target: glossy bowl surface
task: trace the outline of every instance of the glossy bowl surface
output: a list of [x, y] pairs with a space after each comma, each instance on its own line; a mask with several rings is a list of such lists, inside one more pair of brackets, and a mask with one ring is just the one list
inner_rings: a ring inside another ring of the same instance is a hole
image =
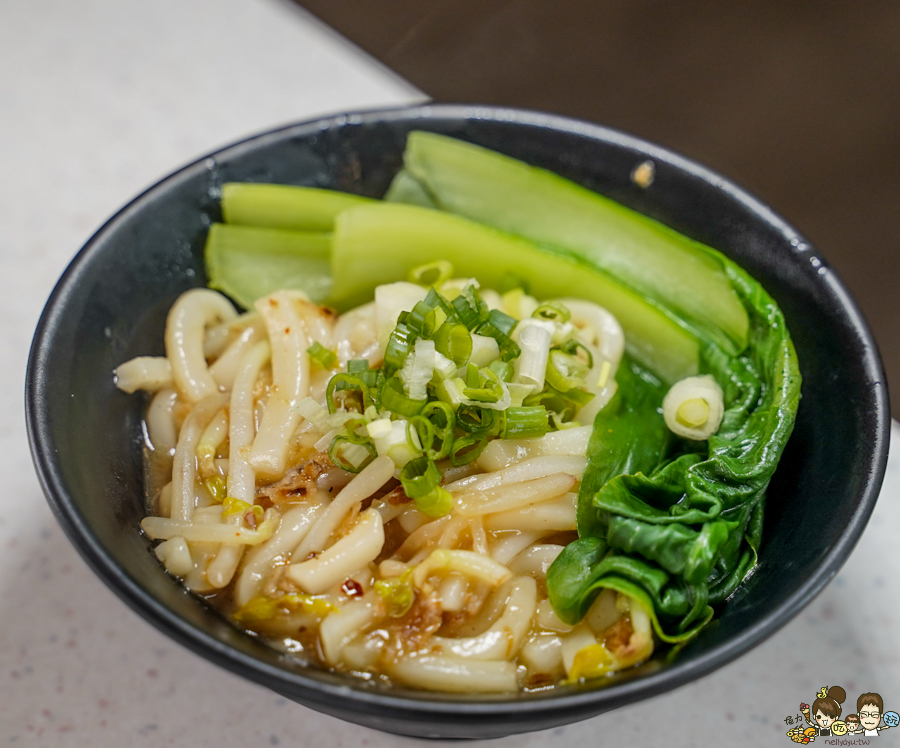
[[[441, 105], [372, 112], [321, 119], [262, 134], [211, 154], [163, 179], [112, 217], [79, 252], [55, 288], [38, 326], [30, 355], [26, 392], [27, 420], [34, 462], [48, 500], [69, 538], [98, 575], [140, 615], [196, 653], [313, 709], [377, 729], [415, 736], [487, 738], [563, 725], [675, 688], [731, 661], [771, 635], [807, 605], [845, 562], [871, 514], [885, 470], [890, 425], [887, 391], [879, 354], [861, 315], [838, 278], [805, 238], [761, 203], [725, 179], [680, 156], [630, 136], [592, 124], [534, 112], [474, 106]], [[406, 135], [411, 129], [432, 130], [475, 142], [558, 172], [725, 252], [761, 282], [783, 308], [797, 349], [804, 382], [796, 428], [769, 489], [765, 530], [758, 569], [720, 609], [718, 618], [669, 663], [661, 656], [599, 688], [572, 686], [522, 696], [469, 698], [385, 688], [293, 661], [240, 631], [166, 574], [138, 529], [142, 516], [141, 399], [115, 390], [112, 368], [135, 355], [162, 355], [165, 314], [179, 293], [205, 283], [202, 250], [207, 226], [220, 218], [216, 195], [223, 181], [260, 181], [325, 187], [380, 197], [400, 166]], [[648, 189], [637, 188], [629, 178], [634, 167], [648, 158], [656, 165], [655, 179]]]

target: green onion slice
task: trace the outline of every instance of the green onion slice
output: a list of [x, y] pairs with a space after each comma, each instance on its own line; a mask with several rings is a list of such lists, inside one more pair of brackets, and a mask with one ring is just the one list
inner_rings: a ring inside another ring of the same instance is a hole
[[357, 390], [361, 393], [363, 410], [373, 403], [369, 388], [360, 377], [347, 373], [339, 373], [331, 378], [326, 388], [326, 402], [329, 412], [333, 414], [337, 411], [338, 407], [334, 397], [336, 390]]
[[472, 354], [472, 339], [467, 327], [448, 318], [433, 336], [436, 351], [452, 361], [458, 367], [464, 366]]
[[[425, 454], [432, 460], [444, 459], [450, 454], [454, 441], [454, 434], [456, 423], [456, 417], [453, 409], [449, 404], [439, 401], [432, 401], [425, 406], [420, 416], [431, 424], [432, 434], [429, 446], [425, 448]], [[421, 429], [419, 435], [424, 447], [425, 442]], [[439, 445], [434, 446], [437, 440]]]
[[549, 431], [549, 418], [547, 409], [542, 406], [532, 406], [528, 407], [511, 407], [501, 413], [501, 427], [500, 434], [501, 438], [534, 438], [541, 437]]
[[[374, 446], [371, 442], [359, 444], [355, 444], [348, 439], [345, 435], [339, 435], [334, 437], [329, 448], [328, 453], [329, 457], [334, 465], [346, 471], [353, 473], [358, 473], [372, 461], [377, 457], [377, 452]], [[363, 449], [369, 453], [369, 457], [363, 461], [356, 465], [344, 459], [341, 454], [343, 445], [349, 445], [354, 448], [359, 449]]]
[[571, 311], [564, 304], [553, 301], [547, 301], [540, 304], [531, 316], [534, 318], [557, 322], [563, 324], [569, 321], [571, 317]]
[[337, 365], [338, 361], [336, 354], [323, 346], [318, 341], [314, 341], [310, 347], [306, 350], [312, 360], [324, 369], [332, 369]]
[[400, 471], [400, 481], [405, 494], [414, 501], [427, 495], [440, 485], [442, 474], [433, 461], [423, 455], [408, 462]]
[[402, 367], [413, 348], [417, 336], [409, 328], [406, 324], [399, 322], [391, 333], [385, 352], [384, 359], [384, 367], [389, 375]]
[[478, 458], [488, 444], [488, 439], [483, 436], [470, 435], [454, 441], [450, 453], [451, 465], [455, 467], [468, 464]]
[[424, 286], [439, 286], [451, 278], [453, 274], [453, 264], [446, 260], [436, 260], [436, 261], [419, 266], [410, 270], [408, 276], [408, 281]]
[[501, 411], [473, 406], [461, 405], [458, 409], [456, 415], [458, 427], [469, 434], [480, 436], [496, 435], [499, 431], [501, 422], [500, 415]]
[[426, 403], [428, 399], [412, 399], [405, 394], [403, 385], [399, 378], [395, 376], [385, 379], [380, 391], [380, 402], [382, 408], [405, 418], [410, 418], [419, 414]]

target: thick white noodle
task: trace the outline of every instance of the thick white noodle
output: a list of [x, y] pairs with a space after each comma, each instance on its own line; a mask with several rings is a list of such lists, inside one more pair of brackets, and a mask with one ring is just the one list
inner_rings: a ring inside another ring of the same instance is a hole
[[442, 610], [449, 612], [458, 612], [462, 610], [465, 604], [465, 598], [468, 591], [468, 581], [460, 574], [453, 572], [445, 576], [440, 584], [438, 590], [438, 595]]
[[256, 311], [249, 311], [241, 314], [229, 321], [210, 326], [206, 330], [204, 340], [204, 355], [208, 360], [220, 357], [223, 352], [246, 327], [260, 323]]
[[194, 563], [187, 543], [182, 537], [175, 537], [161, 543], [154, 549], [154, 553], [170, 573], [176, 576], [185, 576], [194, 569]]
[[567, 473], [560, 472], [540, 478], [529, 480], [514, 484], [486, 490], [476, 490], [460, 494], [455, 498], [454, 511], [461, 516], [479, 516], [516, 509], [557, 497], [571, 490], [577, 482], [575, 477]]
[[255, 305], [265, 323], [272, 348], [272, 384], [259, 430], [250, 452], [249, 460], [259, 475], [270, 480], [277, 480], [285, 474], [289, 441], [301, 418], [294, 406], [309, 393], [310, 365], [307, 350], [310, 344], [305, 325], [294, 302], [306, 299], [300, 292], [279, 291], [257, 301]]
[[331, 665], [340, 663], [343, 648], [373, 623], [378, 615], [378, 607], [375, 603], [377, 595], [370, 593], [357, 600], [350, 601], [342, 606], [338, 611], [330, 613], [322, 620], [319, 631], [320, 640], [325, 658]]
[[181, 537], [190, 542], [217, 543], [241, 548], [245, 545], [257, 545], [266, 541], [272, 536], [278, 524], [278, 516], [275, 510], [270, 509], [263, 521], [255, 531], [243, 526], [235, 526], [229, 523], [190, 522], [160, 517], [146, 517], [141, 523], [142, 530], [152, 539], [169, 539], [175, 537]]
[[497, 471], [524, 460], [541, 456], [562, 455], [586, 455], [592, 431], [592, 424], [549, 433], [540, 438], [515, 440], [497, 439], [490, 442], [476, 461], [482, 469], [489, 472]]
[[223, 407], [210, 422], [202, 434], [197, 446], [197, 454], [199, 465], [199, 470], [202, 475], [211, 475], [216, 472], [215, 459], [215, 453], [228, 436], [229, 428], [228, 410]]
[[117, 388], [127, 393], [133, 393], [139, 389], [154, 392], [162, 388], [172, 386], [172, 369], [169, 360], [164, 357], [141, 356], [130, 360], [122, 364], [113, 371]]
[[249, 322], [214, 362], [210, 365], [209, 370], [214, 379], [220, 387], [229, 391], [233, 386], [241, 360], [248, 350], [254, 345], [266, 339], [265, 327], [258, 315], [253, 315]]
[[186, 292], [178, 298], [168, 314], [165, 335], [166, 354], [171, 364], [174, 383], [180, 394], [189, 402], [198, 402], [203, 398], [219, 392], [219, 388], [209, 371], [204, 354], [204, 334], [206, 326], [218, 321], [228, 321], [236, 318], [236, 312], [231, 304], [223, 295], [211, 290], [198, 288]]
[[568, 634], [561, 637], [562, 643], [561, 652], [565, 670], [567, 674], [571, 674], [576, 654], [581, 650], [597, 643], [596, 638], [591, 630], [585, 623], [581, 623]]
[[397, 681], [409, 686], [435, 691], [442, 691], [460, 693], [495, 693], [516, 691], [518, 687], [515, 664], [503, 661], [476, 661], [444, 656], [421, 655], [402, 659], [388, 668], [389, 675]]
[[[256, 382], [262, 369], [269, 362], [271, 350], [268, 342], [262, 341], [253, 346], [243, 357], [232, 391], [229, 412], [229, 471], [226, 484], [228, 497], [255, 504], [256, 479], [255, 472], [246, 455], [255, 433], [254, 392]], [[231, 581], [243, 552], [243, 547], [238, 545], [223, 545], [207, 568], [207, 579], [214, 588], [224, 587]], [[244, 517], [239, 513], [228, 516], [226, 522], [235, 527], [241, 527]]]
[[185, 420], [180, 432], [173, 461], [173, 471], [171, 509], [171, 518], [190, 522], [194, 508], [196, 469], [196, 446], [204, 430], [210, 421], [227, 401], [227, 394], [213, 394], [197, 403]]
[[518, 483], [561, 472], [567, 473], [580, 479], [586, 467], [587, 461], [586, 457], [580, 456], [550, 456], [548, 457], [538, 457], [522, 461], [504, 469], [488, 474], [473, 475], [443, 486], [449, 491], [456, 493], [497, 488], [504, 485]]
[[347, 312], [339, 317], [333, 333], [335, 349], [340, 365], [344, 367], [349, 360], [366, 358], [372, 364], [380, 362], [381, 356], [375, 320], [375, 302], [370, 302]]
[[255, 500], [256, 475], [253, 467], [247, 458], [247, 452], [254, 439], [255, 431], [254, 394], [255, 384], [263, 368], [269, 362], [271, 350], [268, 342], [263, 341], [253, 346], [244, 356], [231, 394], [229, 418], [229, 472], [227, 482], [227, 496], [253, 504]]
[[323, 550], [328, 540], [346, 515], [352, 508], [370, 496], [392, 478], [395, 469], [393, 461], [388, 456], [382, 456], [375, 459], [365, 468], [340, 492], [317, 520], [315, 524], [297, 548], [293, 556], [292, 561], [301, 561], [311, 553]]
[[377, 557], [381, 551], [385, 538], [381, 516], [377, 510], [369, 508], [361, 514], [356, 524], [350, 532], [311, 560], [290, 564], [286, 574], [289, 579], [311, 594], [319, 594], [344, 581]]
[[560, 637], [552, 634], [540, 634], [532, 637], [525, 643], [521, 651], [521, 658], [529, 669], [535, 673], [553, 674], [562, 669], [563, 664], [562, 655], [562, 643]]
[[485, 660], [510, 660], [515, 656], [531, 626], [537, 603], [537, 590], [535, 580], [530, 577], [522, 577], [513, 580], [503, 614], [488, 630], [477, 636], [457, 638], [434, 636], [429, 639], [429, 646], [437, 651], [466, 659]]
[[513, 573], [520, 575], [529, 575], [545, 577], [549, 567], [562, 551], [564, 546], [556, 544], [541, 544], [528, 547], [509, 562], [508, 566]]
[[574, 627], [563, 622], [558, 616], [549, 599], [544, 599], [537, 607], [535, 619], [536, 623], [542, 628], [559, 633], [565, 633], [571, 631]]
[[501, 535], [492, 543], [490, 555], [496, 561], [501, 564], [506, 565], [524, 550], [540, 539], [542, 533], [517, 531], [505, 533]]
[[178, 398], [175, 388], [165, 388], [158, 391], [152, 400], [148, 409], [146, 419], [149, 438], [154, 450], [167, 454], [172, 454], [177, 444], [177, 432], [173, 414], [173, 410]]
[[[409, 559], [423, 550], [430, 553], [430, 548], [426, 548], [440, 537], [451, 520], [452, 515], [448, 514], [434, 520], [425, 522], [417, 527], [409, 534], [395, 554], [401, 558]], [[402, 526], [403, 515], [398, 520]]]
[[291, 554], [312, 525], [315, 519], [324, 507], [321, 502], [310, 502], [292, 507], [285, 512], [278, 529], [273, 537], [266, 543], [250, 551], [245, 557], [234, 588], [235, 603], [240, 607], [259, 595], [266, 576], [271, 570], [277, 557]]
[[444, 572], [457, 572], [495, 586], [503, 583], [512, 576], [509, 570], [489, 557], [473, 551], [436, 549], [431, 551], [427, 557], [417, 564], [413, 576], [413, 580], [416, 587], [430, 592], [430, 586], [428, 579], [432, 574]]
[[555, 499], [493, 514], [484, 518], [484, 525], [487, 530], [494, 531], [516, 530], [535, 531], [546, 533], [557, 531], [576, 531], [576, 517], [577, 495], [573, 493], [567, 493]]

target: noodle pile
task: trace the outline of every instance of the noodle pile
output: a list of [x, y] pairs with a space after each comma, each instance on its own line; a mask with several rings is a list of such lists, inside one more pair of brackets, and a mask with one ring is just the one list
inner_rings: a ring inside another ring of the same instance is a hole
[[[408, 487], [428, 479], [406, 466], [424, 465], [435, 423], [400, 418], [365, 399], [368, 389], [354, 383], [376, 373], [390, 353], [398, 323], [424, 299], [428, 288], [407, 282], [378, 287], [374, 301], [339, 316], [296, 291], [277, 291], [257, 301], [253, 310], [239, 316], [225, 296], [206, 288], [183, 293], [170, 311], [165, 332], [166, 357], [137, 357], [115, 370], [120, 390], [153, 392], [145, 417], [147, 455], [156, 473], [167, 476], [147, 486], [151, 513], [141, 524], [161, 562], [193, 592], [206, 596], [238, 625], [283, 648], [334, 669], [440, 692], [509, 692], [611, 673], [644, 660], [654, 651], [650, 620], [640, 602], [604, 589], [581, 624], [569, 627], [557, 616], [547, 598], [546, 571], [565, 545], [576, 538], [576, 499], [594, 416], [613, 396], [625, 339], [615, 318], [596, 304], [573, 299], [540, 304], [519, 289], [501, 296], [470, 281], [445, 281], [440, 288], [445, 295], [473, 294], [518, 323], [511, 334], [521, 355], [496, 371], [507, 374], [460, 390], [479, 404], [543, 389], [550, 338], [563, 333], [586, 390], [576, 412], [554, 417], [545, 435], [516, 438], [514, 428], [484, 439], [456, 440], [453, 451], [434, 460], [440, 480], [412, 499]], [[411, 400], [442, 364], [430, 347], [417, 344], [401, 374], [400, 402]], [[447, 382], [467, 373], [452, 366]], [[421, 368], [426, 355], [439, 363]]]

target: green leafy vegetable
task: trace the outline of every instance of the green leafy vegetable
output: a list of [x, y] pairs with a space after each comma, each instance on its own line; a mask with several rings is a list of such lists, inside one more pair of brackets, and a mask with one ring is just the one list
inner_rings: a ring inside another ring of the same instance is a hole
[[635, 365], [620, 367], [618, 395], [598, 414], [588, 451], [589, 463], [579, 494], [578, 515], [579, 540], [566, 547], [548, 571], [548, 590], [552, 604], [562, 619], [572, 624], [581, 619], [601, 589], [607, 587], [641, 599], [653, 613], [653, 624], [663, 641], [682, 641], [694, 635], [713, 615], [712, 606], [728, 598], [755, 565], [761, 536], [764, 494], [792, 429], [800, 394], [800, 377], [796, 356], [780, 309], [759, 284], [733, 262], [721, 258], [729, 278], [750, 317], [749, 343], [745, 354], [732, 357], [711, 341], [702, 349], [702, 366], [724, 387], [726, 408], [723, 423], [702, 454], [686, 442], [668, 438], [658, 408], [663, 389]]
[[308, 232], [331, 232], [335, 218], [343, 210], [374, 201], [368, 198], [337, 191], [310, 187], [254, 183], [225, 183], [222, 188], [221, 206], [225, 222], [229, 224], [286, 229]]
[[205, 246], [206, 267], [210, 286], [227, 294], [243, 307], [250, 309], [256, 300], [278, 289], [295, 289], [303, 291], [315, 302], [322, 303], [329, 297], [332, 284], [330, 268], [331, 234], [280, 230], [280, 229], [214, 224], [210, 227]]
[[411, 269], [431, 261], [447, 259], [453, 263], [457, 276], [475, 276], [487, 287], [497, 286], [512, 269], [529, 285], [533, 293], [540, 298], [571, 296], [596, 301], [615, 315], [624, 329], [629, 353], [667, 382], [697, 373], [699, 348], [696, 337], [686, 331], [658, 308], [572, 255], [542, 249], [526, 241], [454, 215], [409, 205], [375, 203], [345, 211], [336, 219], [332, 258], [334, 286], [330, 302], [340, 309], [348, 309], [368, 300], [377, 285], [405, 277]]
[[420, 131], [410, 133], [404, 157], [405, 169], [441, 208], [539, 243], [567, 249], [624, 284], [673, 311], [706, 338], [734, 355], [747, 345], [748, 315], [732, 287], [719, 257], [700, 244], [662, 224], [553, 173], [487, 149], [446, 136]]

